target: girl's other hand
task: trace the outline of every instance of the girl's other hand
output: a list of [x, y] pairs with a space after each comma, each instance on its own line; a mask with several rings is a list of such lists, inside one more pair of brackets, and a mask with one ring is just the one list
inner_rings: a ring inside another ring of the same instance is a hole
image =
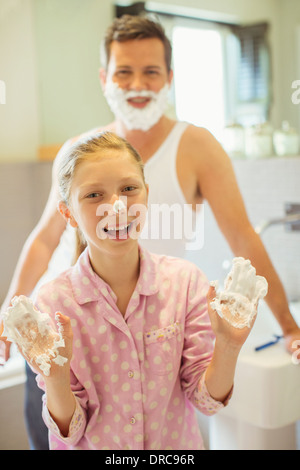
[[254, 324], [256, 318], [257, 312], [253, 319], [250, 327], [238, 328], [232, 326], [224, 317], [230, 317], [230, 313], [228, 311], [228, 307], [224, 303], [223, 312], [223, 318], [212, 308], [210, 304], [214, 299], [216, 295], [215, 287], [210, 286], [209, 290], [207, 294], [208, 310], [213, 331], [219, 344], [223, 344], [225, 347], [229, 347], [237, 351], [239, 351], [245, 342], [249, 335]]

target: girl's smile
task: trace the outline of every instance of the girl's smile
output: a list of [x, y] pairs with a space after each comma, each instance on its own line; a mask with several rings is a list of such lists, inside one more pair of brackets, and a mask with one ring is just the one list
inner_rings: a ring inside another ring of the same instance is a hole
[[131, 222], [126, 225], [122, 224], [120, 225], [112, 226], [108, 225], [108, 226], [103, 228], [104, 233], [106, 233], [108, 238], [113, 240], [120, 241], [126, 240], [130, 237], [130, 233], [132, 229], [134, 222]]

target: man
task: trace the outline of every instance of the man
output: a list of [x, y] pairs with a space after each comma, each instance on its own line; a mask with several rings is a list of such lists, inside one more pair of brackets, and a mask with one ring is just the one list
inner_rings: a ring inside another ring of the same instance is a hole
[[[169, 202], [170, 194], [175, 196], [171, 202], [187, 203], [195, 207], [204, 200], [208, 201], [220, 228], [235, 255], [250, 259], [259, 274], [267, 278], [269, 285], [269, 291], [266, 301], [280, 325], [287, 340], [287, 346], [290, 351], [293, 340], [300, 337], [300, 332], [290, 312], [285, 292], [260, 239], [249, 222], [232, 167], [230, 159], [216, 140], [207, 130], [183, 123], [178, 123], [164, 115], [167, 92], [172, 81], [171, 58], [171, 46], [162, 29], [158, 24], [143, 17], [132, 17], [126, 16], [115, 21], [106, 34], [104, 46], [105, 56], [105, 67], [101, 69], [100, 77], [105, 96], [117, 119], [102, 129], [111, 131], [128, 140], [139, 152], [145, 164], [146, 178], [150, 188], [149, 199], [150, 204], [156, 201]], [[2, 308], [7, 308], [13, 296], [23, 294], [29, 296], [47, 268], [54, 251], [58, 246], [66, 227], [65, 222], [57, 210], [58, 196], [56, 177], [56, 163], [53, 167], [53, 183], [46, 207], [38, 224], [29, 237], [24, 247], [5, 301]], [[185, 256], [181, 244], [179, 249], [174, 248], [173, 256]], [[175, 166], [169, 169], [166, 164], [170, 154], [170, 163]], [[52, 262], [54, 269], [53, 278], [58, 272]], [[64, 144], [69, 146], [72, 140]]]

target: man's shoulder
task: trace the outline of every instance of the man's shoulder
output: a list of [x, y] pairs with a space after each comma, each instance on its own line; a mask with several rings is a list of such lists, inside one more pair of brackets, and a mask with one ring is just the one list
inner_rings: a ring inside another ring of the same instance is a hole
[[215, 137], [213, 135], [207, 128], [201, 127], [191, 124], [189, 124], [186, 129], [185, 133], [183, 135], [182, 139], [185, 144], [191, 146], [195, 145], [199, 145], [199, 144], [207, 146], [215, 144], [217, 141]]
[[219, 161], [227, 160], [228, 157], [222, 146], [209, 130], [205, 128], [196, 126], [191, 124], [187, 128], [181, 139], [181, 148], [182, 154], [185, 159], [189, 157], [195, 166], [196, 170], [200, 166], [204, 168], [210, 168]]

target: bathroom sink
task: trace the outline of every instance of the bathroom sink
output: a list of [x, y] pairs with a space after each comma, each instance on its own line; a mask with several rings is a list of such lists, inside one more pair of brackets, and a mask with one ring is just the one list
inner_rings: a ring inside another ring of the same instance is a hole
[[[233, 449], [279, 449], [294, 448], [296, 441], [295, 423], [300, 419], [300, 402], [299, 398], [300, 382], [300, 354], [298, 355], [299, 364], [293, 363], [291, 354], [286, 351], [283, 338], [273, 345], [256, 352], [255, 348], [273, 340], [275, 334], [281, 335], [281, 331], [274, 317], [264, 301], [260, 303], [256, 321], [252, 331], [243, 347], [239, 357], [236, 370], [233, 396], [228, 406], [214, 417], [211, 433], [212, 448]], [[296, 321], [300, 325], [300, 302], [289, 305]]]
[[23, 358], [14, 345], [11, 345], [11, 358], [7, 361], [5, 365], [0, 366], [0, 390], [5, 388], [12, 387], [24, 383], [26, 379], [25, 366], [25, 362]]
[[[223, 413], [263, 428], [278, 428], [295, 422], [300, 419], [300, 402], [299, 398], [300, 382], [300, 364], [293, 364], [292, 355], [287, 352], [285, 348], [284, 340], [280, 340], [277, 344], [268, 347], [259, 351], [254, 351], [256, 347], [272, 341], [274, 334], [281, 334], [280, 329], [272, 314], [265, 303], [261, 302], [254, 327], [240, 354], [236, 370], [234, 394], [228, 407], [224, 409]], [[300, 303], [293, 303], [291, 309], [295, 319], [300, 325]]]

